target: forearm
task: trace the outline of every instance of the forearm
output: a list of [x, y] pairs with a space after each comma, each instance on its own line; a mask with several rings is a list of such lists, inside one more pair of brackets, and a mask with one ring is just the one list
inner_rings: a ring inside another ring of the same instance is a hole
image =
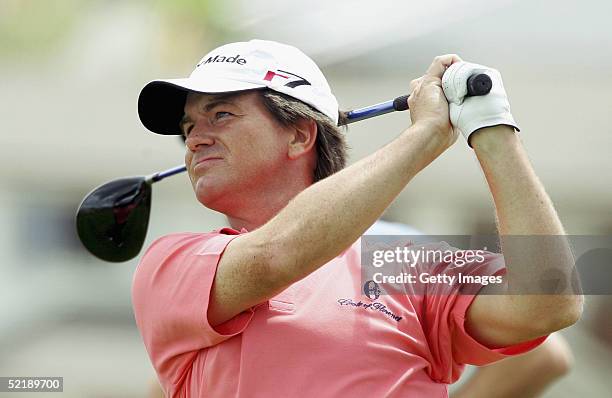
[[484, 129], [475, 133], [471, 140], [475, 152], [481, 165], [494, 200], [498, 222], [499, 234], [503, 236], [510, 235], [565, 235], [564, 230], [550, 199], [532, 167], [523, 146], [511, 127], [502, 125]]
[[362, 235], [365, 231], [382, 213], [413, 177], [443, 151], [439, 145], [435, 144], [426, 128], [412, 126], [392, 142], [376, 152], [333, 175], [311, 186], [299, 194], [276, 216], [258, 230], [259, 240], [269, 252], [268, 259], [277, 259], [271, 261], [271, 265], [280, 275], [280, 284], [286, 285], [302, 278], [338, 255]]
[[[476, 132], [471, 141], [484, 173], [494, 200], [503, 253], [507, 269], [506, 282], [506, 293], [514, 294], [509, 302], [512, 306], [514, 325], [518, 327], [525, 325], [533, 326], [535, 334], [544, 334], [572, 324], [576, 320], [581, 308], [581, 297], [571, 295], [574, 260], [561, 223], [550, 199], [532, 168], [523, 146], [511, 127], [497, 126]], [[542, 282], [546, 282], [555, 277], [559, 291], [544, 291]], [[532, 295], [540, 292], [544, 295]]]

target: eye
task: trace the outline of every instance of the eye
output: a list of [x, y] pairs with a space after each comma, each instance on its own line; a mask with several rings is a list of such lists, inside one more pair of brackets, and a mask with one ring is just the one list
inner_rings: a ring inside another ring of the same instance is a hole
[[189, 123], [191, 124], [185, 124], [182, 126], [183, 134], [184, 139], [188, 138], [188, 137], [190, 133], [193, 128], [193, 124]]
[[233, 114], [229, 112], [221, 111], [215, 113], [215, 120], [219, 120], [230, 116], [233, 116]]

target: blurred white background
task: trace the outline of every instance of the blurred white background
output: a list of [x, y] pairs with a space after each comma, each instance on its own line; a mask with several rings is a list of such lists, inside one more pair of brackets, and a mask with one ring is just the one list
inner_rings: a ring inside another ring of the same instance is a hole
[[[150, 174], [182, 163], [184, 150], [179, 138], [149, 134], [137, 119], [136, 102], [140, 88], [154, 78], [187, 76], [204, 53], [225, 42], [255, 38], [276, 40], [300, 47], [322, 66], [343, 109], [370, 105], [407, 93], [409, 81], [421, 75], [435, 55], [453, 52], [472, 62], [494, 66], [502, 72], [514, 115], [522, 129], [522, 137], [537, 172], [549, 192], [569, 233], [612, 235], [612, 130], [611, 126], [612, 49], [612, 3], [605, 1], [504, 0], [493, 3], [483, 0], [429, 1], [425, 2], [209, 0], [152, 1], [2, 0], [0, 7], [0, 113], [1, 117], [0, 220], [2, 227], [0, 277], [0, 376], [64, 376], [65, 397], [144, 397], [155, 377], [134, 322], [130, 302], [130, 283], [137, 259], [121, 264], [105, 264], [86, 253], [75, 236], [74, 215], [79, 202], [93, 187], [118, 177]], [[430, 234], [494, 233], [494, 217], [490, 195], [471, 149], [461, 140], [415, 179], [386, 213], [388, 219], [404, 222]], [[572, 373], [549, 391], [547, 397], [606, 397], [612, 389], [612, 326], [609, 320], [610, 297], [589, 297], [583, 321], [565, 332], [577, 360]], [[206, 231], [225, 224], [222, 216], [205, 209], [196, 202], [185, 174], [156, 184], [147, 243], [163, 234], [179, 231]], [[397, 113], [352, 125], [348, 132], [353, 162], [385, 144], [409, 125], [409, 113]]]

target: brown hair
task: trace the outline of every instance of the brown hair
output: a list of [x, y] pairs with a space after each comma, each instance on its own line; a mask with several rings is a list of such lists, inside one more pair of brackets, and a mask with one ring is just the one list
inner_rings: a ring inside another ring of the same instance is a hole
[[[309, 105], [299, 100], [284, 94], [268, 89], [262, 90], [262, 97], [264, 105], [281, 125], [286, 126], [290, 126], [300, 119], [310, 119], [314, 120], [317, 126], [316, 148], [317, 158], [316, 166], [314, 172], [314, 183], [331, 175], [345, 167], [348, 147], [345, 138], [344, 134], [341, 130], [329, 117], [318, 111]], [[343, 126], [346, 118], [344, 112], [339, 112], [339, 124]]]

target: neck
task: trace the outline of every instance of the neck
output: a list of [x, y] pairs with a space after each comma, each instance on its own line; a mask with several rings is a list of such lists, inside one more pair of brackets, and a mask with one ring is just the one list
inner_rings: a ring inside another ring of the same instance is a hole
[[299, 178], [294, 175], [283, 179], [277, 179], [263, 188], [259, 187], [256, 192], [241, 192], [239, 203], [230, 210], [224, 212], [231, 227], [237, 230], [245, 229], [252, 231], [262, 226], [277, 214], [298, 194], [312, 184], [312, 177], [309, 172]]

